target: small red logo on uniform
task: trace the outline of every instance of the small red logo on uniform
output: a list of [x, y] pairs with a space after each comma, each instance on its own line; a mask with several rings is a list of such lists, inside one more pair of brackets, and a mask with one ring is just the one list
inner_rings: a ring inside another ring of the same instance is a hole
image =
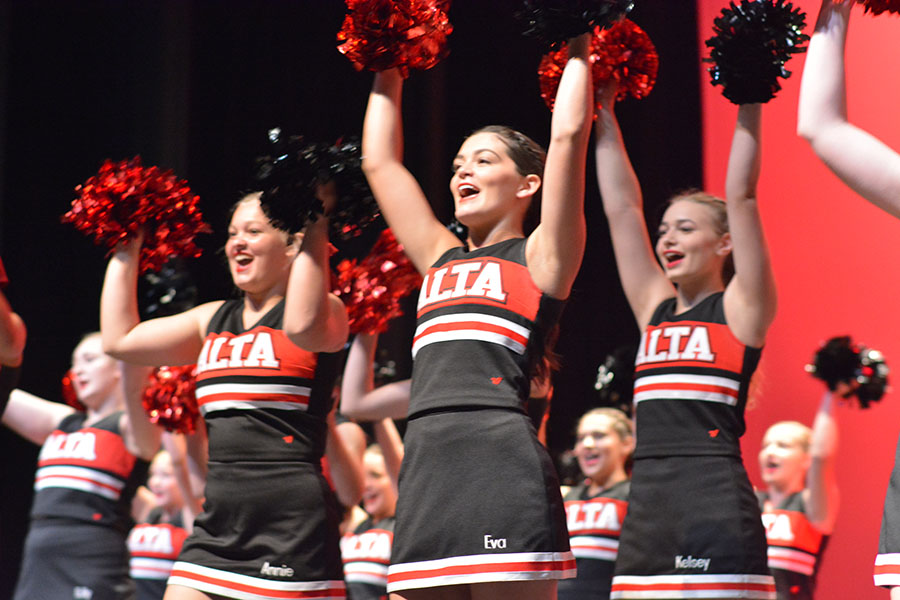
[[498, 385], [502, 382], [503, 378], [501, 377], [491, 377], [491, 381], [494, 385]]
[[290, 444], [293, 442], [294, 438], [294, 436], [290, 435], [286, 436], [285, 436], [281, 439], [283, 439], [285, 443]]
[[714, 430], [709, 430], [708, 433], [711, 438], [715, 438], [717, 437], [719, 433], [719, 429], [712, 429]]
[[98, 521], [102, 519], [102, 514], [100, 513], [93, 513], [94, 514], [92, 516], [93, 520]]

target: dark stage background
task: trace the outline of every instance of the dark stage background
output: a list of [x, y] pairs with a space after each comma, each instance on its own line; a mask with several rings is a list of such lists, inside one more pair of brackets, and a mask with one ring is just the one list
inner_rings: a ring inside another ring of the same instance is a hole
[[[140, 153], [145, 163], [171, 168], [191, 183], [215, 232], [200, 239], [205, 256], [188, 264], [204, 302], [232, 294], [228, 273], [217, 251], [224, 241], [226, 210], [244, 185], [253, 157], [265, 148], [265, 129], [277, 125], [315, 140], [331, 140], [360, 131], [371, 74], [358, 72], [334, 49], [344, 4], [336, 0], [223, 1], [180, 0], [128, 2], [87, 0], [36, 2], [0, 0], [0, 250], [11, 280], [7, 295], [30, 329], [21, 388], [57, 400], [72, 348], [83, 333], [98, 328], [98, 305], [105, 253], [59, 220], [74, 196], [73, 187], [95, 173], [104, 158], [124, 159]], [[455, 0], [450, 14], [454, 27], [449, 58], [431, 71], [411, 75], [406, 94], [406, 158], [441, 216], [450, 219], [449, 162], [467, 132], [488, 123], [508, 123], [546, 144], [550, 114], [539, 97], [536, 71], [541, 49], [519, 36], [511, 17], [512, 0]], [[661, 202], [673, 192], [702, 184], [698, 57], [694, 3], [687, 0], [639, 3], [631, 16], [655, 41], [661, 58], [658, 84], [647, 100], [622, 102], [618, 110], [653, 219]], [[597, 367], [614, 348], [637, 341], [637, 331], [619, 286], [592, 170], [585, 204], [590, 233], [584, 264], [563, 319], [558, 350], [562, 357], [550, 421], [549, 444], [556, 453], [570, 446], [576, 417], [598, 401], [593, 386]], [[25, 529], [37, 448], [0, 428], [0, 598], [10, 597]], [[381, 341], [404, 375], [410, 371], [411, 318], [403, 318]]]

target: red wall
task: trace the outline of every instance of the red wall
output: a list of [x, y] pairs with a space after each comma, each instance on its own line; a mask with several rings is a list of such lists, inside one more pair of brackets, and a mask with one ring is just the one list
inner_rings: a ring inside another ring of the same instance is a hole
[[[779, 293], [779, 312], [768, 338], [760, 369], [760, 387], [755, 408], [748, 412], [748, 431], [743, 444], [745, 459], [753, 483], [760, 485], [757, 456], [764, 429], [776, 420], [793, 419], [811, 423], [823, 386], [802, 369], [822, 341], [834, 335], [848, 334], [858, 341], [882, 351], [900, 379], [900, 222], [868, 204], [849, 190], [817, 160], [807, 145], [795, 135], [796, 111], [803, 55], [788, 64], [793, 73], [778, 96], [764, 108], [763, 163], [759, 192], [762, 214], [773, 258]], [[872, 566], [877, 546], [883, 499], [892, 464], [900, 422], [898, 394], [889, 392], [880, 404], [867, 411], [839, 406], [840, 448], [836, 467], [842, 498], [839, 520], [820, 571], [819, 600], [886, 598], [888, 594], [872, 585]], [[892, 147], [900, 150], [900, 72], [896, 69], [900, 48], [900, 18], [886, 15], [874, 18], [857, 7], [853, 12], [847, 50], [849, 120], [875, 134]], [[723, 193], [727, 154], [736, 111], [704, 73], [702, 86], [705, 187], [715, 194]], [[713, 18], [728, 4], [727, 0], [698, 0], [699, 40], [703, 57], [709, 55], [702, 42], [711, 35]], [[811, 35], [820, 0], [794, 0], [794, 4], [807, 12], [807, 28]]]

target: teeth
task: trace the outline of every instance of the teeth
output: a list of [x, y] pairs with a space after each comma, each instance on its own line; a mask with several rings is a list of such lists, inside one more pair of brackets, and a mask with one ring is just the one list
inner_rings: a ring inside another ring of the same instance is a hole
[[478, 193], [478, 189], [471, 185], [463, 184], [458, 188], [459, 192], [462, 197], [467, 197]]

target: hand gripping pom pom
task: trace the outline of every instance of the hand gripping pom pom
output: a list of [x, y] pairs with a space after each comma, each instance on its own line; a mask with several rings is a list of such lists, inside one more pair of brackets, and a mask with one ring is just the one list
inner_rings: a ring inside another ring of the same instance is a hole
[[788, 78], [792, 73], [785, 68], [785, 64], [794, 54], [805, 52], [806, 48], [803, 44], [809, 40], [809, 36], [802, 33], [805, 22], [805, 13], [782, 0], [742, 0], [738, 6], [733, 2], [713, 22], [714, 35], [704, 43], [711, 49], [709, 58], [703, 60], [714, 64], [708, 69], [713, 85], [723, 85], [723, 95], [734, 104], [760, 103], [769, 102], [781, 88], [778, 78]]
[[341, 29], [337, 36], [339, 43], [338, 50], [347, 56], [357, 70], [384, 71], [397, 67], [405, 79], [411, 69], [425, 70], [434, 66], [448, 54], [447, 38], [453, 30], [447, 15], [450, 0], [346, 0], [350, 12], [346, 15]]
[[885, 392], [888, 384], [889, 369], [879, 351], [854, 343], [849, 336], [840, 336], [829, 339], [816, 353], [813, 364], [806, 366], [806, 370], [815, 377], [824, 381], [831, 391], [835, 391], [842, 382], [851, 388], [850, 396], [856, 396], [861, 408], [868, 408], [870, 403], [881, 399]]
[[73, 374], [71, 370], [66, 372], [61, 381], [61, 387], [62, 397], [66, 404], [78, 411], [82, 412], [86, 412], [86, 408], [82, 402], [78, 399], [73, 382]]
[[521, 9], [517, 11], [515, 16], [521, 25], [525, 36], [536, 38], [543, 44], [551, 48], [557, 48], [567, 40], [598, 28], [608, 28], [630, 12], [634, 4], [632, 0], [525, 0]]
[[[652, 89], [656, 80], [658, 69], [658, 56], [654, 45], [647, 34], [631, 21], [626, 19], [615, 24], [607, 30], [596, 29], [592, 38], [590, 59], [594, 89], [598, 90], [606, 86], [611, 79], [618, 81], [617, 100], [621, 100], [629, 95], [639, 99], [644, 98]], [[552, 51], [543, 57], [538, 68], [541, 94], [548, 107], [552, 110], [557, 90], [568, 55], [566, 45], [558, 50]]]
[[95, 243], [108, 247], [111, 253], [117, 245], [136, 238], [143, 229], [145, 237], [141, 251], [139, 268], [141, 272], [160, 269], [170, 256], [197, 257], [202, 251], [193, 243], [196, 234], [209, 232], [210, 228], [203, 222], [197, 195], [192, 195], [186, 181], [180, 180], [170, 171], [162, 171], [155, 166], [143, 167], [139, 156], [129, 160], [117, 162], [105, 160], [98, 173], [76, 188], [78, 196], [72, 203], [72, 208], [62, 216], [62, 221], [71, 223], [80, 231], [94, 237]]
[[359, 139], [352, 137], [333, 144], [321, 144], [310, 148], [309, 152], [317, 173], [318, 180], [322, 185], [333, 184], [333, 190], [336, 197], [334, 206], [328, 211], [331, 240], [348, 240], [358, 237], [364, 229], [379, 221], [380, 211], [361, 167], [361, 149]]
[[337, 267], [337, 277], [333, 284], [333, 292], [346, 304], [351, 333], [380, 333], [386, 331], [388, 321], [401, 315], [400, 300], [421, 285], [422, 278], [403, 252], [403, 248], [396, 240], [390, 230], [385, 229], [367, 257], [358, 262], [354, 259], [342, 260]]
[[167, 431], [188, 434], [194, 433], [199, 412], [196, 399], [196, 365], [173, 367], [160, 367], [150, 375], [142, 399], [143, 407], [151, 422], [164, 427]]
[[316, 220], [323, 211], [322, 205], [316, 195], [318, 180], [318, 173], [315, 161], [315, 147], [305, 143], [301, 136], [283, 136], [280, 128], [274, 128], [268, 131], [268, 137], [271, 144], [271, 154], [256, 158], [256, 171], [253, 183], [254, 189], [261, 192], [260, 206], [275, 227], [293, 233], [301, 231], [308, 222]]

